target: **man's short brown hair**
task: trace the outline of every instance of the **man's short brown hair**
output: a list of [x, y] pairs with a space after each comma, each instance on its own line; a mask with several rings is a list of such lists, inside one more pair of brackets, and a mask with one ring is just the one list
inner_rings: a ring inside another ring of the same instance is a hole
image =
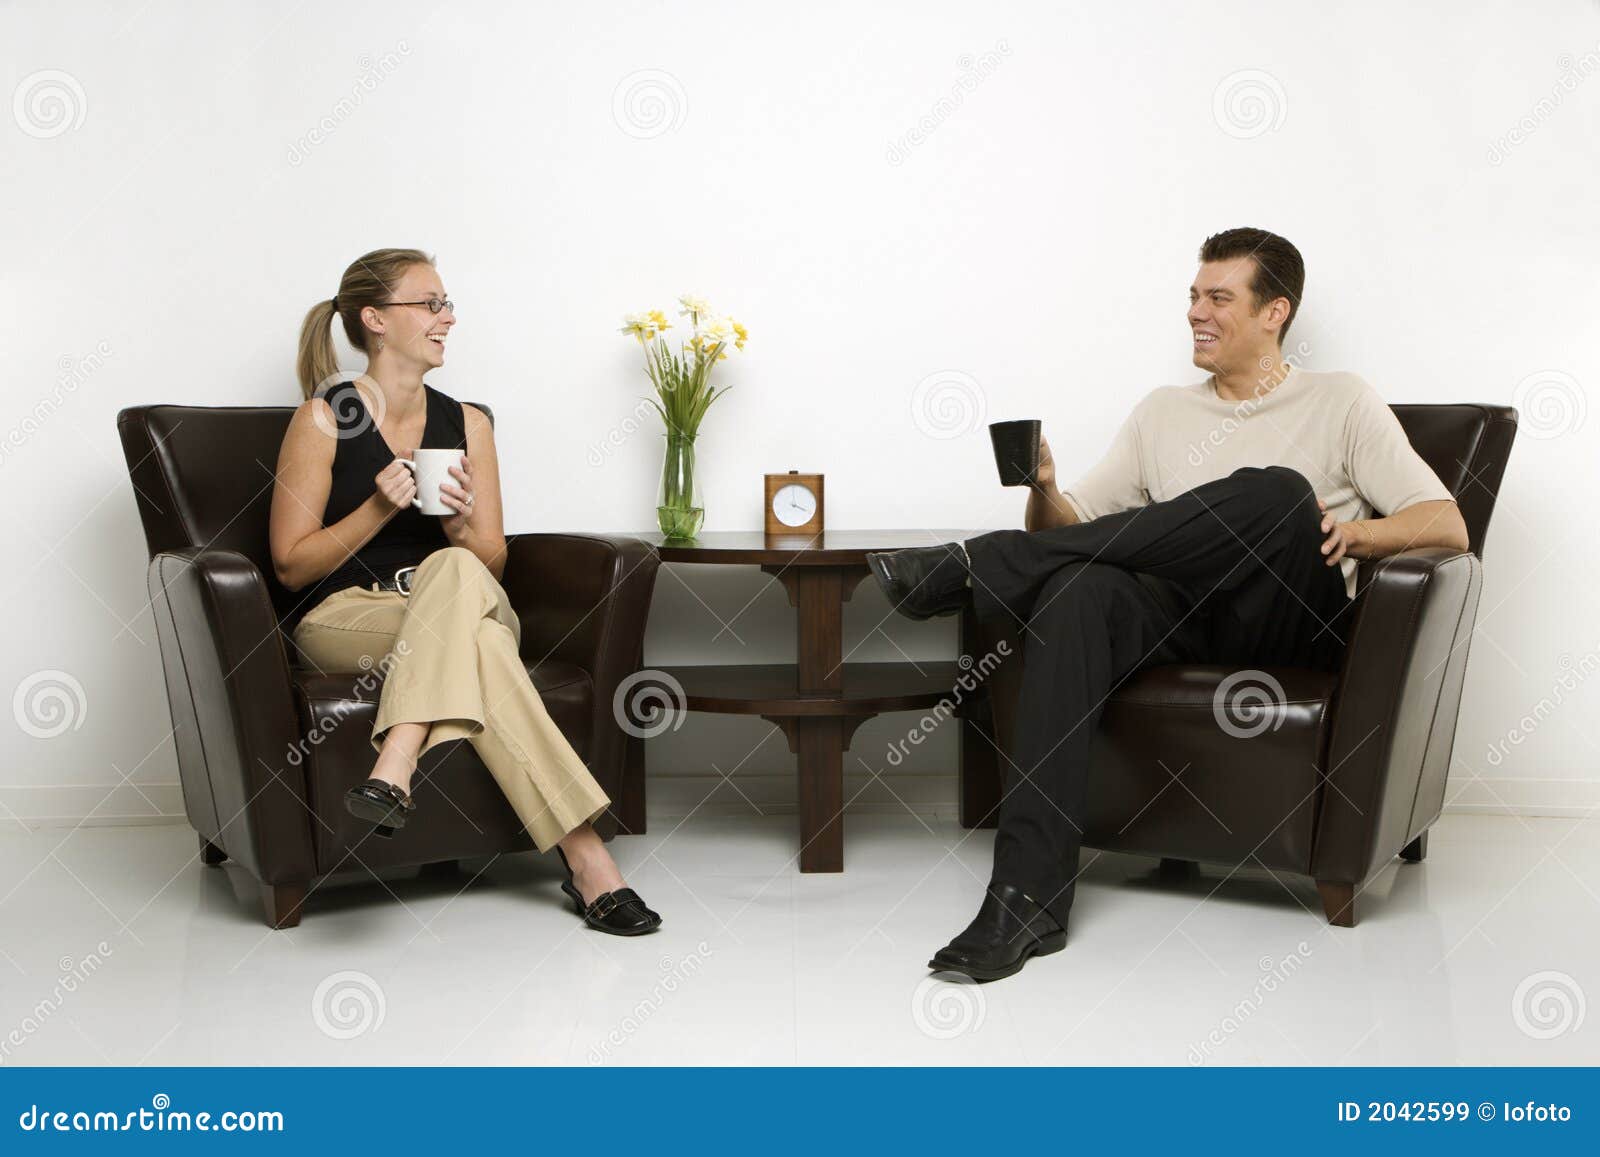
[[1303, 258], [1295, 246], [1283, 237], [1258, 228], [1242, 227], [1222, 231], [1207, 238], [1199, 250], [1199, 260], [1204, 263], [1249, 257], [1255, 261], [1255, 273], [1250, 286], [1256, 310], [1279, 297], [1287, 298], [1289, 313], [1278, 335], [1280, 347], [1297, 313], [1303, 292], [1305, 275]]

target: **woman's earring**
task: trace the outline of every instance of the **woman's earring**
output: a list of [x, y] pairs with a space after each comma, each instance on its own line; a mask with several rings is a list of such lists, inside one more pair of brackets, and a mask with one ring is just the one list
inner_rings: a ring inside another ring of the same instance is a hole
[[377, 348], [380, 352], [384, 347], [384, 340], [382, 336], [377, 337]]

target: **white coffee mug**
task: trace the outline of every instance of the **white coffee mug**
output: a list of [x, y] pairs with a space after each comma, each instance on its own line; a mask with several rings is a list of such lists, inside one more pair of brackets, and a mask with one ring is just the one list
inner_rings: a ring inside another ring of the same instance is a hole
[[441, 501], [440, 485], [446, 483], [460, 487], [460, 482], [449, 473], [450, 467], [461, 465], [463, 455], [460, 450], [423, 448], [415, 451], [415, 459], [400, 458], [396, 460], [411, 470], [416, 480], [417, 492], [411, 504], [426, 515], [443, 516], [455, 515], [457, 511]]

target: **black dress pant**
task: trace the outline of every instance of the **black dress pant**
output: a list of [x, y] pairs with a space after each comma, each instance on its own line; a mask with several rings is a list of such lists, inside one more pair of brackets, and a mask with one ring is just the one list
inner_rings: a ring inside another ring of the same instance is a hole
[[1018, 886], [1064, 921], [1072, 901], [1085, 816], [1090, 746], [1108, 696], [1121, 679], [1146, 666], [1186, 662], [1337, 669], [1342, 656], [1349, 601], [1339, 566], [1326, 566], [1316, 499], [1311, 484], [1292, 468], [1245, 468], [1172, 499], [1081, 523], [1036, 531], [995, 531], [966, 541], [977, 615], [1008, 616], [1020, 625], [1025, 662], [1012, 756], [996, 834], [993, 880]]

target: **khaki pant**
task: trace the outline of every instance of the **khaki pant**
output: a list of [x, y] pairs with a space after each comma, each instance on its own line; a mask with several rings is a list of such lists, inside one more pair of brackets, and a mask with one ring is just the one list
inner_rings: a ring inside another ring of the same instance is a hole
[[430, 724], [422, 750], [465, 738], [487, 766], [541, 852], [579, 826], [601, 815], [610, 801], [550, 717], [519, 655], [521, 626], [502, 587], [472, 551], [452, 546], [430, 554], [414, 572], [410, 595], [367, 588], [346, 588], [325, 598], [306, 615], [294, 631], [294, 640], [308, 660], [327, 673], [354, 673], [382, 666], [387, 670], [371, 741], [378, 750], [388, 729], [398, 723]]

